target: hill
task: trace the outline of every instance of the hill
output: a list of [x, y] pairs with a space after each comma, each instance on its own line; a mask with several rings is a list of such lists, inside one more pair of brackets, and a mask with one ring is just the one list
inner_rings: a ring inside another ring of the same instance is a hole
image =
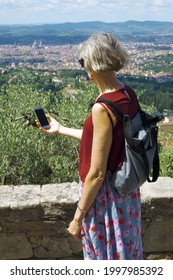
[[30, 44], [35, 40], [40, 40], [49, 45], [69, 43], [70, 44], [78, 43], [85, 39], [89, 35], [94, 32], [105, 31], [115, 33], [122, 41], [134, 40], [139, 41], [137, 40], [151, 41], [151, 36], [159, 39], [165, 37], [173, 42], [173, 22], [144, 21], [137, 21], [117, 22], [109, 23], [97, 21], [93, 22], [81, 22], [73, 23], [69, 22], [57, 24], [30, 25], [0, 25], [0, 44]]

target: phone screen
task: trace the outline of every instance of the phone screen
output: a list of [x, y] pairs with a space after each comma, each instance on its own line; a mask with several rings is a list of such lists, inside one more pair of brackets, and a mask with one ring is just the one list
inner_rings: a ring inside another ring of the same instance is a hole
[[35, 108], [34, 110], [37, 117], [39, 121], [41, 126], [44, 128], [45, 128], [49, 127], [49, 123], [47, 119], [43, 109], [41, 108]]

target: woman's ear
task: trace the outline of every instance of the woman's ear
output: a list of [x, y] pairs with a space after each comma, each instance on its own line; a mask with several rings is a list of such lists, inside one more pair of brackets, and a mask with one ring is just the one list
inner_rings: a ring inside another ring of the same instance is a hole
[[89, 72], [88, 74], [91, 81], [94, 81], [94, 75], [93, 71]]
[[92, 73], [89, 77], [91, 81], [94, 81], [94, 75]]
[[87, 73], [90, 80], [91, 81], [93, 82], [95, 80], [94, 76], [94, 72], [92, 71], [88, 71]]

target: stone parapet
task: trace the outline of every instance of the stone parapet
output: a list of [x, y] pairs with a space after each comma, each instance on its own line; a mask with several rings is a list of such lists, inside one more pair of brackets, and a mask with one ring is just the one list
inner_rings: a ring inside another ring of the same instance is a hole
[[[67, 232], [68, 225], [72, 218], [75, 210], [78, 199], [78, 184], [74, 182], [72, 183], [50, 184], [41, 186], [37, 185], [6, 186], [0, 186], [0, 259], [82, 259], [82, 247], [80, 242], [74, 240]], [[165, 177], [160, 177], [156, 183], [145, 183], [141, 188], [142, 214], [143, 241], [145, 257], [147, 259], [171, 258], [173, 254], [173, 179]]]

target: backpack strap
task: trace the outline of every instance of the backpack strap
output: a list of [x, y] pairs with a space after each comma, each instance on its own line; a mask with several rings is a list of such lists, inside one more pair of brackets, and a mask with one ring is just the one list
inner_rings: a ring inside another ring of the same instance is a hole
[[116, 104], [108, 99], [104, 98], [100, 98], [95, 102], [99, 102], [103, 103], [101, 102], [105, 103], [113, 108], [113, 113], [118, 116], [118, 118], [122, 121], [120, 122], [125, 123], [126, 117], [121, 111], [116, 105], [114, 105]]
[[149, 166], [146, 156], [146, 155], [144, 152], [142, 155], [144, 161], [145, 167], [146, 165], [146, 170], [148, 170], [147, 175], [147, 181], [150, 182], [154, 182], [158, 179], [160, 168], [159, 154], [158, 149], [157, 134], [158, 136], [158, 128], [157, 126], [153, 128], [152, 132], [154, 147], [154, 155], [152, 167], [152, 174], [150, 179], [149, 172], [150, 174], [149, 170]]
[[111, 123], [112, 127], [114, 127], [114, 125], [113, 120], [107, 107], [105, 104], [105, 103], [102, 102], [102, 104], [100, 101], [100, 105], [102, 105], [106, 111], [108, 117]]

